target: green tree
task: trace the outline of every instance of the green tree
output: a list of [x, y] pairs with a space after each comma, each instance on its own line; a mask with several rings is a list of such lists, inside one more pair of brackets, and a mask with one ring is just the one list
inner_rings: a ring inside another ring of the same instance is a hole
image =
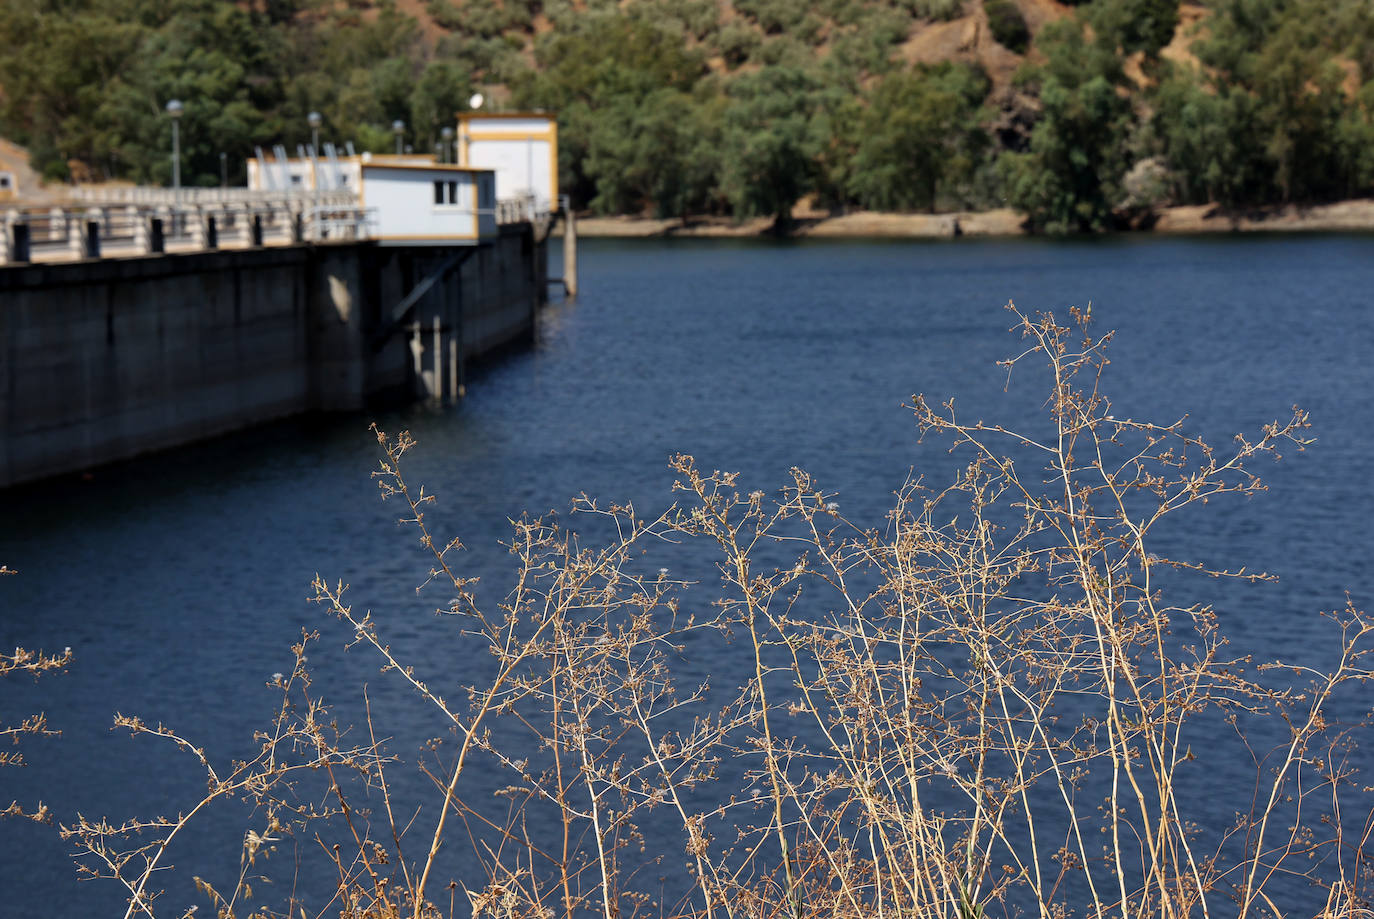
[[946, 63], [933, 67], [922, 67], [886, 78], [872, 92], [859, 129], [860, 140], [854, 160], [851, 187], [858, 202], [867, 208], [878, 210], [934, 209], [942, 187], [969, 181], [990, 140], [981, 126], [981, 105], [991, 86], [986, 74], [968, 65]]
[[1155, 59], [1162, 48], [1170, 42], [1178, 25], [1179, 17], [1179, 0], [1112, 0], [1112, 2], [1095, 2], [1089, 8], [1089, 19], [1100, 40], [1128, 54], [1142, 50], [1148, 59]]
[[1167, 158], [1177, 173], [1186, 200], [1214, 200], [1233, 205], [1274, 201], [1316, 200], [1360, 193], [1368, 188], [1368, 103], [1346, 91], [1347, 74], [1337, 56], [1348, 51], [1357, 62], [1364, 50], [1362, 25], [1368, 17], [1349, 5], [1308, 0], [1221, 0], [1209, 20], [1210, 37], [1196, 46], [1206, 70], [1177, 72], [1161, 86], [1155, 101], [1154, 128]]
[[735, 78], [728, 87], [728, 102], [724, 112], [722, 189], [737, 216], [773, 215], [777, 228], [786, 227], [794, 203], [813, 186], [818, 156], [827, 139], [820, 132], [824, 122], [813, 117], [820, 84], [808, 71], [778, 66]]
[[692, 95], [665, 87], [636, 100], [623, 97], [602, 112], [589, 141], [586, 170], [598, 190], [590, 205], [596, 211], [606, 213], [636, 213], [649, 210], [661, 217], [684, 217], [709, 208], [718, 160], [715, 155], [716, 109], [708, 103], [705, 109]]
[[1272, 170], [1265, 153], [1255, 99], [1248, 93], [1225, 85], [1214, 91], [1201, 83], [1192, 71], [1174, 74], [1161, 85], [1155, 97], [1154, 128], [1175, 179], [1175, 200], [1187, 203], [1220, 202], [1234, 205], [1256, 197]]
[[[537, 70], [521, 74], [513, 83], [515, 105], [559, 112], [560, 183], [579, 206], [598, 201], [597, 207], [626, 206], [631, 200], [646, 204], [647, 181], [626, 182], [614, 164], [619, 156], [631, 156], [637, 145], [637, 123], [651, 112], [645, 101], [664, 90], [687, 94], [706, 71], [701, 52], [685, 48], [680, 35], [646, 22], [609, 14], [585, 17], [580, 26], [564, 33], [550, 33], [536, 47]], [[603, 196], [599, 183], [608, 183]]]
[[1120, 197], [1120, 181], [1129, 165], [1127, 147], [1135, 123], [1131, 103], [1119, 90], [1126, 84], [1119, 59], [1112, 51], [1086, 40], [1081, 23], [1069, 18], [1046, 26], [1038, 40], [1047, 57], [1045, 65], [1030, 72], [1028, 82], [1038, 84], [1042, 114], [1032, 131], [1029, 152], [1003, 154], [1000, 166], [1010, 202], [1028, 213], [1034, 225], [1056, 231], [1092, 231], [1109, 227], [1113, 208]]
[[444, 126], [452, 126], [459, 111], [467, 109], [467, 101], [472, 92], [472, 85], [466, 71], [453, 61], [440, 59], [429, 61], [409, 96], [410, 122], [423, 149], [429, 149], [440, 140], [440, 132]]

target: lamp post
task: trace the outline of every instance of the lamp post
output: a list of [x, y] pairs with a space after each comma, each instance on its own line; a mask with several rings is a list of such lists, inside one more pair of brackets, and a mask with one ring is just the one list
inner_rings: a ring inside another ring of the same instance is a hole
[[[469, 164], [471, 135], [470, 131], [460, 138], [459, 143], [467, 144], [460, 153], [455, 142], [455, 161], [464, 164]], [[468, 100], [469, 109], [474, 112], [480, 109], [486, 100], [481, 92], [474, 92]]]
[[441, 131], [443, 155], [441, 158], [441, 162], [451, 163], [456, 162], [456, 156], [450, 158], [450, 146], [454, 137], [454, 129], [450, 126], [444, 126]]
[[222, 188], [227, 188], [227, 153], [222, 151], [219, 155], [221, 176], [222, 184]]
[[174, 198], [179, 201], [180, 195], [180, 159], [179, 136], [179, 120], [183, 113], [184, 109], [182, 102], [176, 99], [171, 99], [166, 106], [166, 111], [172, 121], [172, 170], [174, 194]]
[[318, 111], [311, 110], [307, 116], [307, 121], [311, 129], [312, 141], [310, 152], [311, 182], [311, 194], [310, 201], [311, 207], [312, 227], [314, 227], [320, 216], [319, 193], [320, 188], [319, 165], [319, 129], [322, 123], [322, 117]]
[[398, 119], [392, 122], [392, 129], [395, 135], [396, 141], [396, 154], [400, 155], [402, 151], [403, 138], [406, 126], [402, 120]]

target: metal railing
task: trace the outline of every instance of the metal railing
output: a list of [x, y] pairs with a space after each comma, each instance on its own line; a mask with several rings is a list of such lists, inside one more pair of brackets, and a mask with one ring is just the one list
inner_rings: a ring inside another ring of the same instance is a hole
[[[289, 245], [302, 242], [376, 239], [378, 226], [376, 208], [361, 208], [355, 195], [345, 191], [292, 193], [220, 188], [173, 189], [128, 187], [75, 189], [66, 202], [57, 205], [0, 207], [0, 265]], [[537, 221], [548, 217], [548, 206], [529, 198], [497, 201], [495, 207], [478, 213], [494, 215], [497, 224]]]
[[356, 203], [355, 193], [345, 190], [315, 191], [299, 190], [263, 190], [242, 188], [200, 187], [184, 187], [179, 189], [138, 186], [79, 186], [69, 190], [66, 196], [74, 201], [96, 205], [124, 204], [178, 206], [238, 205], [286, 201], [298, 201], [316, 205], [343, 206]]
[[505, 199], [501, 199], [496, 202], [495, 214], [498, 224], [530, 222], [528, 223], [538, 223], [549, 218], [551, 211], [550, 202], [538, 199], [533, 194]]

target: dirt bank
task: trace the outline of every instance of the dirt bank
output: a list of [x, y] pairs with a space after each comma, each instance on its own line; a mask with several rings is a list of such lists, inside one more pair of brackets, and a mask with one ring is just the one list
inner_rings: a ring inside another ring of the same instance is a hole
[[1163, 209], [1148, 229], [1154, 232], [1173, 233], [1300, 231], [1374, 231], [1374, 199], [1355, 199], [1328, 204], [1307, 206], [1290, 205], [1278, 207], [1228, 211], [1217, 205], [1186, 206]]
[[[1141, 231], [1174, 234], [1225, 232], [1374, 231], [1374, 199], [1357, 199], [1321, 205], [1304, 206], [1292, 205], [1231, 211], [1214, 204], [1164, 208], [1141, 222]], [[939, 214], [899, 214], [860, 212], [835, 217], [808, 213], [796, 216], [790, 235], [801, 237], [828, 237], [951, 238], [957, 236], [1010, 236], [1027, 234], [1024, 215], [1007, 208], [989, 211]], [[736, 222], [728, 218], [694, 218], [688, 221], [622, 217], [585, 217], [578, 220], [579, 235], [591, 237], [745, 237], [770, 235], [774, 231], [772, 219], [762, 218]]]

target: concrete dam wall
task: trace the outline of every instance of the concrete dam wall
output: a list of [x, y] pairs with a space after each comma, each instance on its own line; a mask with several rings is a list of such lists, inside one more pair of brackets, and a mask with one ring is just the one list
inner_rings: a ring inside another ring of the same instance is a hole
[[[324, 243], [0, 268], [0, 487], [70, 472], [303, 412], [358, 410], [376, 399], [417, 396], [423, 380], [432, 388], [457, 375], [466, 360], [533, 336], [535, 312], [546, 291], [545, 246], [529, 223], [504, 226], [495, 241], [475, 246], [382, 247], [373, 242]], [[436, 356], [459, 363], [437, 374]]]

